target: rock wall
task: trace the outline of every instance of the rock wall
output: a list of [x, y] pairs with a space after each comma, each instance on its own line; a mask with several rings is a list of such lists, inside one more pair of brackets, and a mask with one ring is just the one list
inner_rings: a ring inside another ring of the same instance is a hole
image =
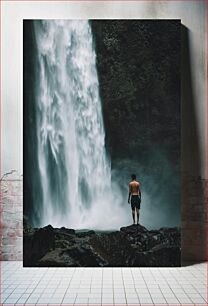
[[133, 158], [138, 159], [144, 163], [148, 163], [148, 158], [155, 154], [154, 150], [161, 150], [173, 163], [178, 164], [180, 156], [180, 57], [181, 35], [181, 20], [90, 20], [91, 24], [96, 52], [97, 58], [97, 65], [100, 89], [100, 93], [102, 102], [107, 144], [112, 159], [117, 158]]

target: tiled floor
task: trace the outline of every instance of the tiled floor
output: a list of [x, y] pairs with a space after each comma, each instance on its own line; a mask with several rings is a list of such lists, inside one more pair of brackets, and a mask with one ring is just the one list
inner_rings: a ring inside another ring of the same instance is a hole
[[13, 262], [1, 262], [1, 299], [0, 304], [8, 305], [15, 304], [37, 304], [45, 305], [50, 304], [75, 305], [145, 305], [149, 304], [190, 305], [207, 305], [207, 264], [204, 263], [180, 268], [22, 268], [22, 262]]

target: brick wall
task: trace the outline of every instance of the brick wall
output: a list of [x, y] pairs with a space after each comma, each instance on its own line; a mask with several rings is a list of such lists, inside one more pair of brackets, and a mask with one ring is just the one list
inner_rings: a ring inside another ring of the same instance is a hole
[[0, 218], [0, 233], [1, 237], [0, 244], [0, 260], [22, 260], [22, 254], [23, 246], [22, 248], [23, 238], [22, 240], [23, 234], [23, 182], [22, 177], [17, 174], [16, 171], [13, 171], [9, 174], [4, 175], [1, 181]]
[[208, 260], [208, 180], [202, 179], [200, 177], [196, 178], [192, 177], [183, 177], [182, 200], [182, 261], [185, 262], [194, 261], [198, 262]]
[[[205, 260], [208, 260], [208, 246], [207, 242], [208, 240], [207, 236], [208, 228], [208, 180], [204, 180], [200, 178], [188, 177], [183, 177], [182, 200], [182, 262], [197, 262]], [[1, 182], [1, 188], [2, 192], [1, 197], [1, 220], [0, 224], [1, 242], [1, 251], [0, 249], [1, 260], [22, 260], [22, 249], [23, 211], [23, 181], [21, 176], [18, 177], [15, 172], [4, 176]]]

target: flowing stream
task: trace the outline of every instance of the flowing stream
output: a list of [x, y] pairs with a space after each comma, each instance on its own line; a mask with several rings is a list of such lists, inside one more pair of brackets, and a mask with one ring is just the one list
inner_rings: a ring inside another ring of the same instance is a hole
[[110, 160], [107, 156], [105, 146], [105, 134], [102, 113], [101, 101], [99, 95], [99, 86], [96, 65], [96, 56], [93, 44], [91, 29], [89, 22], [84, 20], [35, 20], [35, 33], [38, 56], [38, 80], [36, 88], [37, 118], [38, 158], [38, 165], [41, 176], [41, 182], [43, 193], [43, 199], [41, 215], [41, 222], [38, 226], [50, 224], [58, 227], [65, 226], [77, 229], [91, 228], [100, 229], [113, 229], [129, 221], [121, 205], [122, 199], [115, 186], [112, 190], [111, 177], [111, 165]]

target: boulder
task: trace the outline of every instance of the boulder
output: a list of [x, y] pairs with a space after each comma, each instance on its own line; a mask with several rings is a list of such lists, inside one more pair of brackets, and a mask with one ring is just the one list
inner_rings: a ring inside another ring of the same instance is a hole
[[67, 234], [74, 235], [75, 234], [75, 230], [74, 229], [70, 229], [63, 227], [62, 228], [61, 226], [60, 231]]
[[48, 252], [52, 249], [54, 248], [55, 240], [55, 235], [53, 227], [50, 225], [47, 226], [35, 231], [28, 234], [24, 234], [23, 239], [24, 246], [23, 255], [23, 260], [24, 266], [36, 266], [38, 260]]
[[142, 252], [136, 252], [135, 255], [134, 260], [132, 260], [131, 264], [132, 266], [149, 267], [158, 267], [156, 266], [165, 267], [179, 267], [181, 264], [181, 251], [180, 247], [167, 245], [158, 245], [148, 251]]
[[59, 248], [49, 252], [38, 261], [38, 266], [57, 266], [74, 267], [72, 266], [81, 267], [100, 267], [107, 266], [108, 262], [103, 259], [90, 245], [83, 245], [81, 246], [77, 244], [72, 247], [66, 248], [65, 249]]
[[50, 251], [45, 255], [38, 261], [38, 266], [49, 267], [64, 267], [77, 266], [77, 262], [73, 260], [73, 258], [68, 257], [70, 256], [65, 255], [63, 249], [61, 248], [57, 248], [54, 250]]
[[147, 233], [148, 231], [147, 229], [139, 224], [137, 225], [132, 225], [125, 227], [120, 228], [120, 231], [126, 234], [135, 235], [133, 234], [137, 235], [139, 233]]

